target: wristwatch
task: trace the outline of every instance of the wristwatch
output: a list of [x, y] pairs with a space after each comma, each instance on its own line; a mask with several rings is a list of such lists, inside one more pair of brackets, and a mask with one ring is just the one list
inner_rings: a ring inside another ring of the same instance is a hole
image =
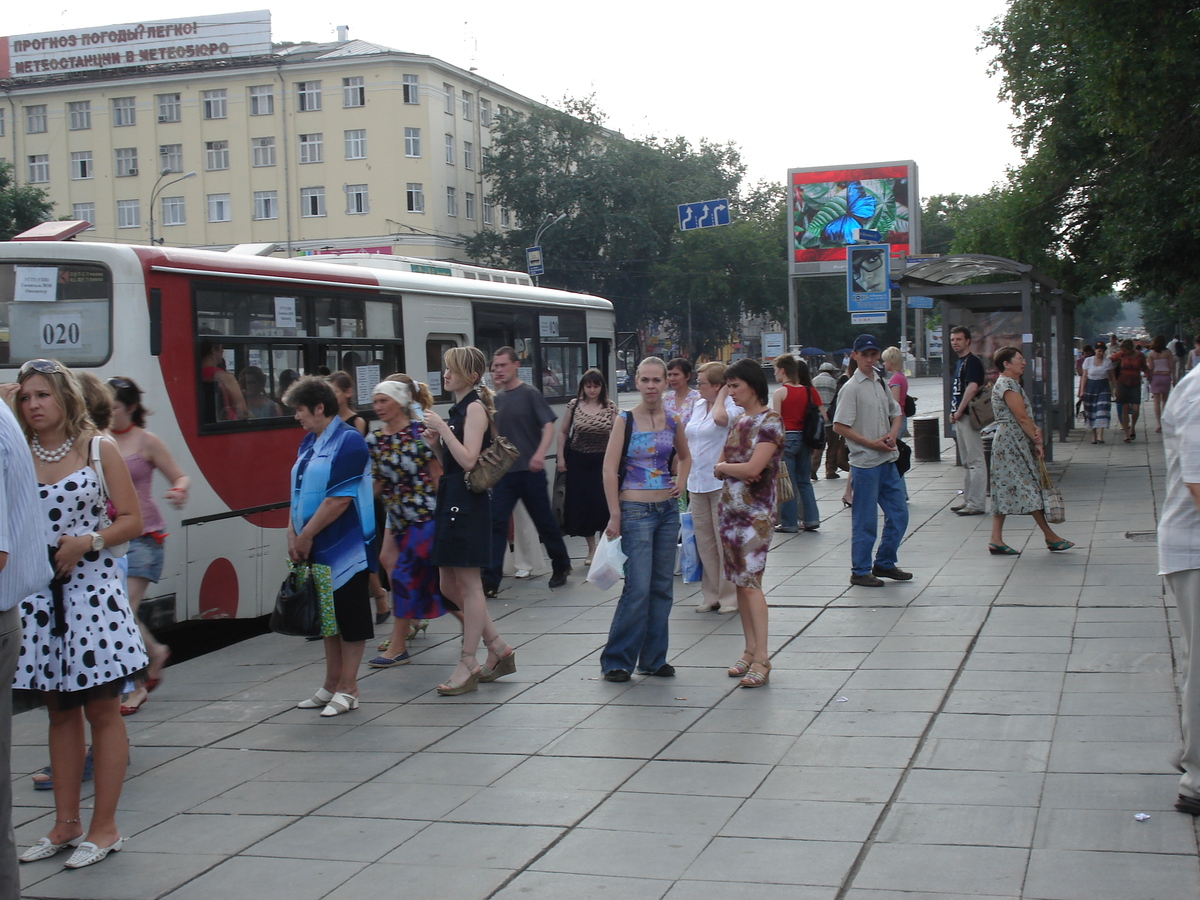
[[91, 547], [93, 551], [98, 552], [105, 547], [105, 542], [103, 536], [96, 532], [90, 534], [91, 540]]

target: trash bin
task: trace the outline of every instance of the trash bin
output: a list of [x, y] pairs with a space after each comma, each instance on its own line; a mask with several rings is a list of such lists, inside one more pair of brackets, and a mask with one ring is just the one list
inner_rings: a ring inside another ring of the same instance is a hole
[[908, 420], [913, 440], [913, 455], [915, 460], [921, 462], [933, 462], [940, 461], [939, 423], [937, 417], [915, 417]]

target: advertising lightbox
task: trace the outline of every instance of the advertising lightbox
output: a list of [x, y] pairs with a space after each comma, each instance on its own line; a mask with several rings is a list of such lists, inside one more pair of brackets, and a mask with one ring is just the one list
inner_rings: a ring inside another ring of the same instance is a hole
[[917, 185], [917, 166], [912, 160], [851, 166], [799, 168], [788, 171], [789, 207], [789, 268], [792, 275], [844, 272], [846, 268], [846, 247], [853, 244], [860, 230], [879, 231], [881, 242], [889, 245], [892, 255], [918, 253], [920, 249], [919, 230], [920, 201]]

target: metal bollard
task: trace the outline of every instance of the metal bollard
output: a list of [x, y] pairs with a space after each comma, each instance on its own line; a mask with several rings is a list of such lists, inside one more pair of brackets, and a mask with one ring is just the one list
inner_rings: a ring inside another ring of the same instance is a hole
[[933, 462], [940, 461], [939, 421], [936, 417], [915, 417], [909, 420], [909, 424], [913, 440], [913, 456], [916, 461], [925, 462]]

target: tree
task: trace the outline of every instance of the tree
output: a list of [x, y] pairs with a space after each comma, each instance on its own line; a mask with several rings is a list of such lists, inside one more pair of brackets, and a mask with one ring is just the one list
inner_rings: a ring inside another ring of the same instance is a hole
[[975, 247], [988, 246], [1042, 269], [1073, 292], [1084, 296], [1104, 294], [1124, 280], [1135, 295], [1156, 292], [1194, 306], [1200, 291], [1200, 255], [1189, 250], [1200, 237], [1200, 116], [1196, 115], [1195, 90], [1200, 70], [1200, 12], [1185, 0], [1013, 0], [1006, 14], [984, 33], [985, 45], [996, 51], [993, 67], [1020, 122], [1015, 135], [1025, 159], [989, 197], [989, 221], [976, 218], [961, 239]]
[[7, 241], [16, 235], [50, 218], [53, 203], [47, 199], [47, 194], [44, 190], [28, 185], [16, 185], [13, 176], [14, 168], [12, 164], [0, 161], [0, 241]]
[[506, 116], [494, 125], [493, 154], [484, 164], [483, 174], [492, 184], [492, 201], [511, 210], [520, 226], [508, 231], [485, 231], [467, 240], [467, 252], [475, 258], [523, 269], [525, 248], [530, 246], [540, 224], [564, 212], [568, 218], [545, 233], [545, 283], [571, 290], [594, 293], [614, 301], [621, 329], [645, 324], [654, 317], [650, 299], [655, 281], [654, 270], [672, 251], [678, 228], [676, 205], [690, 201], [735, 196], [744, 170], [736, 147], [702, 142], [696, 147], [682, 138], [633, 141], [603, 127], [604, 118], [592, 99], [564, 101], [562, 110], [539, 106], [522, 116]]

